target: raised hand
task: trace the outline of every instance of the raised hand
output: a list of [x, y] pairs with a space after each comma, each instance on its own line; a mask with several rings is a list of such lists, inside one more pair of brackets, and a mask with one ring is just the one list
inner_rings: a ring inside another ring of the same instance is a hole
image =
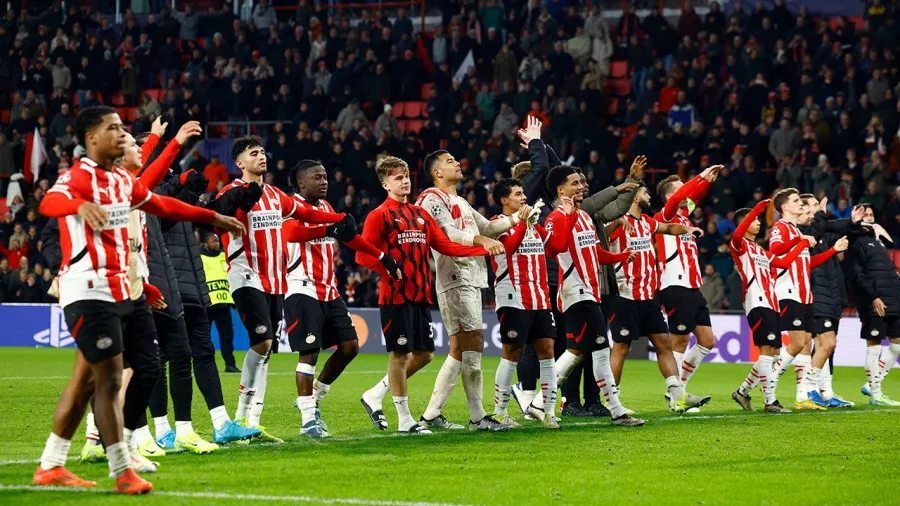
[[647, 163], [647, 158], [643, 155], [638, 155], [632, 163], [629, 175], [630, 178], [636, 180], [642, 180], [643, 176]]
[[199, 136], [203, 131], [198, 121], [188, 121], [180, 128], [175, 137], [175, 139], [179, 144], [184, 145], [192, 137]]
[[526, 204], [521, 207], [517, 213], [520, 221], [525, 222], [527, 221], [532, 211], [532, 208]]
[[806, 239], [809, 245], [809, 248], [814, 248], [818, 243], [818, 242], [815, 238], [815, 237], [808, 235], [804, 235], [803, 234], [802, 239]]
[[158, 116], [154, 121], [151, 126], [151, 134], [154, 134], [161, 139], [167, 128], [168, 123], [162, 123], [162, 116]]
[[243, 235], [246, 231], [243, 225], [240, 221], [233, 217], [226, 216], [216, 213], [216, 217], [212, 224], [215, 227], [229, 232], [236, 236]]
[[823, 212], [827, 212], [828, 197], [824, 197], [823, 198], [819, 203], [817, 210]]
[[575, 209], [573, 198], [565, 196], [561, 196], [560, 201], [564, 211], [567, 214], [571, 214]]
[[616, 187], [617, 193], [622, 194], [631, 191], [636, 190], [639, 186], [636, 182], [628, 181], [621, 184]]
[[863, 206], [859, 205], [854, 207], [851, 213], [851, 219], [852, 223], [858, 223], [864, 219], [866, 208]]

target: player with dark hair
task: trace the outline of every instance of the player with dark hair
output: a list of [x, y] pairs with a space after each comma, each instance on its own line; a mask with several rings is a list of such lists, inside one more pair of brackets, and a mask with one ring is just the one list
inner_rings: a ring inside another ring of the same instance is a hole
[[[462, 375], [462, 381], [469, 409], [469, 429], [474, 430], [502, 431], [510, 429], [486, 413], [483, 404], [483, 376], [481, 361], [484, 344], [483, 327], [482, 290], [488, 286], [487, 267], [483, 258], [456, 258], [435, 252], [435, 261], [437, 297], [443, 323], [450, 337], [449, 353], [437, 376], [432, 397], [420, 421], [430, 427], [462, 430], [462, 425], [451, 423], [440, 412], [455, 387], [458, 377]], [[518, 223], [518, 214], [511, 216], [504, 220], [488, 220], [472, 208], [468, 201], [457, 194], [457, 186], [464, 180], [460, 164], [449, 152], [441, 150], [430, 154], [425, 158], [424, 173], [433, 181], [434, 186], [421, 192], [416, 204], [429, 213], [451, 241], [468, 246], [484, 246], [492, 255], [504, 252], [503, 245], [494, 239]]]
[[[741, 277], [744, 308], [754, 344], [759, 348], [759, 358], [742, 384], [731, 396], [744, 410], [752, 411], [750, 392], [760, 383], [764, 394], [765, 411], [771, 413], [790, 413], [776, 398], [777, 378], [773, 363], [782, 346], [781, 329], [779, 318], [780, 308], [776, 292], [774, 275], [775, 269], [787, 269], [809, 246], [805, 237], [798, 240], [786, 254], [778, 256], [758, 245], [756, 239], [760, 229], [759, 215], [763, 213], [771, 200], [765, 200], [758, 203], [752, 210], [744, 208], [737, 211], [734, 216], [737, 228], [729, 245], [735, 265]], [[846, 238], [843, 246], [846, 250]]]
[[554, 411], [556, 402], [557, 376], [554, 358], [554, 339], [556, 332], [548, 286], [546, 256], [555, 256], [566, 248], [577, 217], [572, 199], [568, 197], [560, 198], [564, 213], [553, 213], [555, 222], [547, 222], [547, 229], [536, 223], [540, 209], [531, 210], [525, 205], [526, 199], [520, 180], [515, 179], [503, 179], [496, 184], [493, 191], [494, 202], [502, 207], [503, 213], [492, 219], [505, 219], [519, 212], [520, 221], [514, 228], [498, 237], [507, 252], [491, 258], [495, 276], [494, 286], [502, 349], [502, 356], [495, 378], [495, 406], [494, 415], [500, 422], [515, 427], [519, 425], [508, 413], [512, 381], [524, 343], [531, 343], [535, 347], [540, 368], [540, 381], [544, 410], [543, 424], [549, 428], [559, 428]]
[[[574, 225], [565, 250], [558, 254], [560, 284], [556, 304], [563, 314], [567, 331], [566, 351], [556, 360], [558, 383], [562, 384], [576, 365], [588, 354], [592, 359], [592, 367], [597, 386], [603, 394], [614, 425], [627, 426], [641, 426], [645, 422], [627, 414], [619, 402], [610, 365], [610, 356], [606, 322], [600, 306], [602, 277], [599, 265], [625, 261], [635, 256], [630, 250], [612, 254], [600, 247], [594, 222], [587, 213], [577, 208], [583, 200], [583, 185], [580, 173], [573, 166], [562, 165], [552, 168], [547, 177], [547, 186], [555, 192], [557, 201], [562, 202], [563, 198], [571, 198], [576, 208]], [[554, 233], [557, 223], [568, 218], [561, 203], [547, 217], [550, 233]], [[526, 409], [535, 418], [546, 420], [545, 412], [532, 403]]]
[[[715, 345], [715, 336], [713, 332], [706, 300], [700, 290], [702, 277], [695, 235], [657, 235], [660, 275], [660, 300], [667, 315], [669, 332], [672, 337], [673, 356], [682, 382], [686, 389], [689, 380]], [[725, 166], [717, 165], [707, 169], [684, 184], [677, 175], [666, 177], [656, 187], [664, 208], [653, 217], [660, 223], [679, 224], [686, 227], [693, 226], [688, 217], [693, 210], [695, 200], [703, 198], [719, 172]], [[687, 351], [691, 332], [696, 336], [697, 343]]]
[[400, 265], [401, 279], [391, 279], [384, 267], [376, 258], [358, 250], [356, 257], [357, 263], [382, 274], [379, 284], [379, 300], [383, 334], [390, 357], [388, 374], [374, 386], [362, 395], [361, 402], [377, 430], [387, 430], [388, 426], [382, 408], [384, 395], [391, 391], [398, 416], [398, 432], [423, 435], [432, 434], [424, 425], [416, 422], [409, 410], [407, 380], [432, 360], [434, 348], [429, 305], [433, 303], [431, 288], [432, 278], [430, 262], [432, 248], [444, 255], [459, 256], [481, 256], [488, 253], [483, 247], [460, 245], [449, 240], [431, 216], [420, 207], [407, 203], [411, 188], [408, 165], [397, 157], [385, 157], [377, 163], [376, 170], [388, 197], [385, 202], [367, 215], [363, 230], [363, 237], [377, 248], [387, 251]]
[[[336, 239], [379, 259], [387, 272], [396, 277], [398, 266], [391, 256], [379, 251], [358, 235], [352, 216], [348, 214], [341, 222], [326, 227], [292, 221], [285, 223], [284, 235], [288, 242], [287, 287], [284, 310], [288, 336], [292, 350], [299, 353], [299, 360], [296, 370], [297, 398], [295, 404], [301, 414], [301, 435], [316, 438], [329, 437], [327, 426], [320, 414], [319, 403], [329, 391], [332, 384], [356, 356], [359, 350], [358, 338], [346, 305], [340, 296], [333, 262], [337, 247]], [[296, 192], [292, 198], [300, 207], [330, 213], [335, 211], [325, 199], [328, 187], [328, 174], [319, 161], [301, 160], [291, 170], [290, 184]], [[320, 349], [326, 349], [336, 347], [315, 381], [313, 378]]]
[[703, 232], [694, 226], [677, 223], [660, 223], [643, 213], [650, 208], [650, 195], [643, 185], [637, 192], [630, 210], [623, 218], [627, 226], [621, 226], [611, 238], [611, 244], [615, 243], [619, 251], [630, 250], [635, 254], [631, 260], [622, 263], [623, 280], [620, 285], [620, 293], [614, 302], [610, 323], [614, 344], [611, 363], [617, 386], [621, 386], [621, 378], [625, 360], [631, 347], [632, 341], [642, 336], [648, 336], [657, 354], [659, 368], [665, 380], [670, 409], [679, 412], [704, 405], [711, 398], [692, 395], [685, 391], [672, 351], [671, 338], [657, 298], [659, 286], [656, 251], [653, 246], [653, 236], [657, 234], [674, 235], [690, 235]]
[[68, 472], [64, 467], [72, 436], [80, 423], [91, 395], [95, 398], [94, 411], [97, 424], [106, 442], [110, 472], [116, 479], [116, 492], [130, 494], [150, 492], [153, 485], [134, 474], [123, 432], [123, 416], [118, 397], [122, 381], [123, 353], [137, 375], [158, 371], [159, 364], [154, 341], [143, 340], [125, 349], [122, 323], [133, 312], [128, 275], [129, 212], [134, 208], [174, 220], [202, 221], [236, 233], [243, 231], [243, 226], [232, 218], [152, 194], [128, 172], [114, 165], [115, 160], [123, 155], [127, 133], [114, 109], [106, 107], [84, 108], [76, 118], [75, 129], [80, 144], [86, 147], [87, 155], [72, 168], [62, 173], [40, 205], [40, 214], [59, 220], [63, 258], [59, 278], [60, 304], [77, 345], [75, 369], [55, 411], [53, 431], [47, 441], [34, 481], [38, 485], [89, 487], [95, 485]]
[[247, 228], [246, 233], [236, 237], [224, 235], [223, 240], [229, 266], [228, 280], [237, 309], [248, 332], [251, 346], [246, 355], [242, 369], [236, 418], [241, 425], [261, 429], [261, 440], [282, 444], [282, 439], [270, 435], [259, 424], [266, 391], [269, 353], [281, 332], [284, 295], [287, 291], [287, 272], [285, 242], [282, 223], [288, 218], [315, 224], [329, 224], [341, 221], [345, 215], [316, 210], [301, 206], [276, 187], [263, 183], [263, 176], [267, 171], [265, 150], [260, 137], [248, 136], [234, 140], [231, 152], [234, 163], [242, 171], [242, 176], [223, 188], [215, 200], [209, 203], [208, 207], [236, 217]]

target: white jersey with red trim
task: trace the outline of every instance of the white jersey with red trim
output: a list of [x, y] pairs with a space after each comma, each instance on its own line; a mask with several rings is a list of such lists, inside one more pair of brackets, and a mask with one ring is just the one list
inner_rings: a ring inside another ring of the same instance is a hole
[[[660, 234], [657, 239], [657, 243], [660, 274], [660, 290], [673, 286], [678, 286], [693, 289], [699, 289], [702, 285], [702, 279], [699, 262], [699, 251], [693, 234], [684, 234], [676, 236], [665, 234]], [[693, 227], [692, 223], [685, 215], [684, 210], [679, 210], [674, 219], [666, 223], [678, 224], [687, 227]], [[663, 222], [663, 212], [658, 212], [654, 218], [659, 222]]]
[[[322, 238], [300, 243], [291, 241], [287, 243], [288, 258], [287, 267], [287, 296], [298, 294], [305, 295], [322, 302], [332, 301], [340, 297], [337, 285], [337, 280], [335, 274], [335, 255], [338, 249], [338, 244], [336, 239], [327, 236]], [[319, 200], [318, 204], [314, 205], [299, 195], [291, 197], [299, 206], [326, 212], [335, 212], [330, 204], [324, 200]], [[321, 225], [302, 222], [304, 226], [313, 227]]]
[[[596, 248], [599, 241], [594, 223], [590, 216], [579, 208], [576, 212], [578, 216], [566, 249], [558, 255], [560, 285], [558, 291], [557, 304], [560, 312], [565, 312], [571, 305], [584, 301], [601, 302], [601, 281], [602, 277], [598, 255]], [[565, 213], [561, 205], [550, 213]], [[551, 222], [548, 216], [546, 223]]]
[[[810, 305], [813, 301], [813, 294], [811, 282], [811, 259], [809, 248], [805, 248], [788, 269], [773, 269], [775, 277], [775, 290], [778, 300], [791, 300]], [[781, 218], [773, 227], [770, 239], [770, 248], [780, 243], [791, 242], [802, 235], [797, 226]]]
[[658, 222], [643, 213], [640, 218], [635, 218], [630, 214], [626, 214], [623, 218], [631, 224], [632, 231], [623, 230], [621, 237], [617, 240], [619, 252], [629, 249], [635, 253], [634, 259], [630, 262], [622, 262], [622, 269], [625, 278], [620, 284], [620, 296], [634, 300], [651, 300], [656, 296], [659, 288], [659, 275], [657, 267], [656, 251], [653, 244], [653, 234], [658, 230]]
[[[496, 308], [507, 307], [525, 310], [550, 310], [550, 306], [546, 259], [543, 239], [536, 228], [529, 226], [521, 243], [515, 251], [491, 257], [495, 278], [494, 284], [495, 288]], [[512, 233], [512, 229], [499, 236], [498, 240]], [[491, 219], [508, 219], [507, 215], [500, 215]]]
[[749, 315], [750, 311], [759, 307], [771, 309], [777, 312], [779, 308], [778, 300], [775, 289], [775, 284], [770, 263], [772, 255], [766, 250], [757, 244], [744, 238], [739, 238], [743, 246], [742, 250], [738, 251], [730, 245], [732, 256], [742, 280], [742, 289], [745, 314]]
[[[221, 235], [228, 264], [228, 279], [232, 293], [240, 288], [249, 287], [271, 294], [283, 295], [287, 291], [285, 242], [282, 233], [282, 222], [295, 212], [297, 204], [277, 187], [262, 183], [262, 195], [259, 200], [248, 213], [238, 210], [235, 216], [246, 227], [246, 233], [238, 237], [228, 234]], [[238, 179], [222, 189], [217, 198], [239, 187], [245, 187], [249, 184]]]
[[151, 193], [129, 173], [118, 166], [108, 171], [89, 158], [84, 157], [70, 169], [60, 174], [55, 184], [49, 191], [63, 194], [70, 199], [79, 199], [94, 203], [102, 207], [109, 217], [106, 227], [99, 231], [92, 230], [87, 222], [77, 214], [58, 219], [62, 260], [59, 275], [59, 300], [62, 307], [81, 300], [93, 300], [116, 302], [128, 300], [130, 296], [128, 273], [129, 263], [129, 215], [132, 209], [139, 207], [151, 199]]

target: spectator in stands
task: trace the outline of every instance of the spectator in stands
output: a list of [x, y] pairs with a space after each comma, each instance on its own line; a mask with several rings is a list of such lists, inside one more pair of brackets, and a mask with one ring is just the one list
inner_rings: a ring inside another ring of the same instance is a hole
[[209, 182], [206, 192], [209, 193], [217, 193], [222, 187], [230, 182], [230, 179], [226, 168], [217, 154], [213, 153], [210, 158], [210, 162], [203, 170], [204, 176]]
[[383, 112], [376, 121], [374, 129], [374, 135], [377, 137], [383, 133], [392, 138], [400, 139], [403, 135], [398, 122], [393, 113], [393, 109], [390, 104], [386, 104], [383, 109]]
[[353, 122], [357, 120], [362, 121], [366, 121], [365, 114], [360, 110], [358, 100], [353, 100], [338, 114], [335, 125], [336, 128], [343, 133], [349, 133], [353, 127]]
[[701, 291], [710, 308], [714, 309], [720, 309], [723, 305], [725, 297], [725, 285], [721, 277], [712, 264], [706, 264], [704, 268], [703, 279], [703, 283], [701, 287]]

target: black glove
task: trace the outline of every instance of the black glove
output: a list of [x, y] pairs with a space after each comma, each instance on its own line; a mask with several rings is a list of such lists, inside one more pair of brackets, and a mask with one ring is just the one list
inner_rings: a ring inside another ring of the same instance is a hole
[[399, 266], [395, 260], [386, 252], [381, 258], [380, 261], [385, 268], [391, 278], [398, 279]]
[[261, 197], [263, 192], [261, 187], [257, 182], [250, 183], [245, 189], [244, 187], [239, 204], [240, 209], [247, 213], [254, 207]]
[[192, 170], [186, 179], [185, 186], [194, 193], [205, 193], [208, 187], [209, 181], [202, 173]]
[[342, 242], [347, 242], [353, 239], [358, 233], [358, 232], [355, 220], [350, 214], [346, 214], [344, 218], [339, 222], [333, 224], [326, 228], [326, 235], [332, 237], [333, 237]]

